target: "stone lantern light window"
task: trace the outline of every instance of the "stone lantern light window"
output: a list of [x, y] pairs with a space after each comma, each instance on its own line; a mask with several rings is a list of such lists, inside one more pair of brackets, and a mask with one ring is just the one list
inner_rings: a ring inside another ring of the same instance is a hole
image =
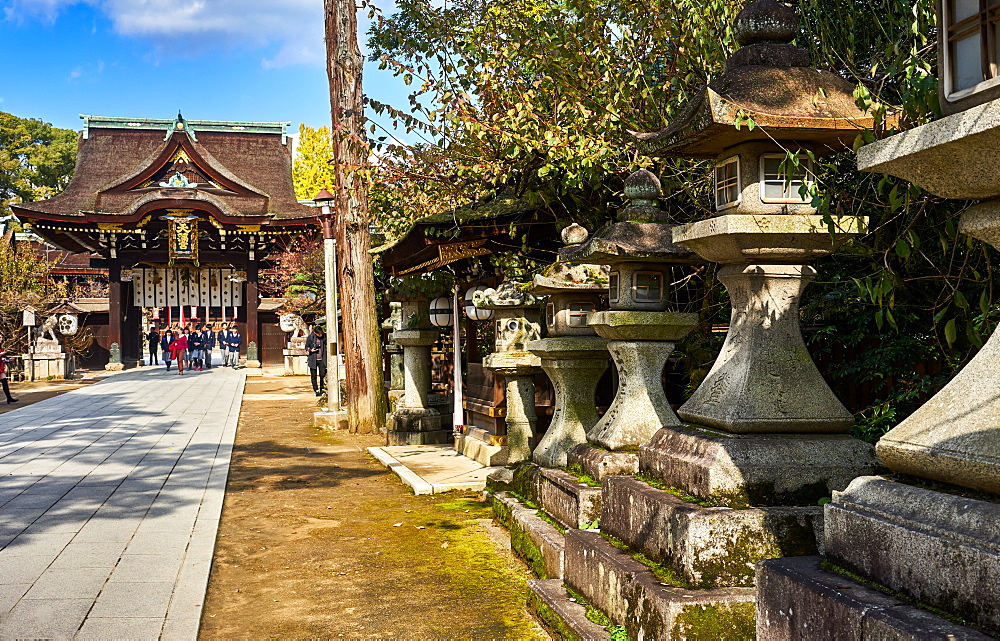
[[663, 275], [659, 272], [640, 271], [635, 273], [633, 279], [633, 300], [637, 302], [645, 302], [650, 303], [661, 302], [663, 297]]
[[798, 155], [798, 166], [793, 166], [787, 155], [779, 153], [763, 154], [760, 158], [761, 201], [767, 203], [798, 203], [809, 202], [810, 196], [801, 194], [803, 185], [811, 183], [814, 179], [813, 161], [805, 154]]
[[954, 101], [999, 84], [998, 75], [998, 51], [997, 24], [1000, 19], [1000, 0], [945, 0], [942, 4], [944, 23], [946, 27], [947, 44], [944, 48], [945, 62], [945, 95], [949, 101]]
[[611, 271], [609, 275], [609, 302], [613, 303], [617, 303], [619, 299], [620, 276], [618, 271]]
[[735, 206], [740, 204], [742, 188], [740, 177], [740, 162], [738, 156], [734, 156], [719, 163], [715, 169], [715, 197], [717, 210]]
[[574, 327], [587, 327], [587, 315], [596, 311], [595, 305], [591, 302], [576, 302], [569, 304], [568, 325]]
[[555, 325], [555, 312], [556, 314], [555, 305], [552, 301], [546, 304], [546, 322], [547, 326], [551, 327]]

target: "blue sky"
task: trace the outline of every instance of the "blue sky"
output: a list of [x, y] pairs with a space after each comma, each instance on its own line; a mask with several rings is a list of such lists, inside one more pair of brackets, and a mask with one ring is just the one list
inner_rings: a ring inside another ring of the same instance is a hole
[[[264, 121], [290, 121], [293, 132], [301, 121], [312, 126], [329, 125], [330, 117], [323, 38], [322, 0], [0, 0], [0, 38], [5, 50], [0, 63], [0, 109], [21, 117], [40, 118], [57, 126], [77, 130], [82, 127], [78, 115], [172, 118], [180, 109], [188, 119]], [[383, 102], [403, 103], [406, 87], [369, 63], [365, 76], [365, 92]]]

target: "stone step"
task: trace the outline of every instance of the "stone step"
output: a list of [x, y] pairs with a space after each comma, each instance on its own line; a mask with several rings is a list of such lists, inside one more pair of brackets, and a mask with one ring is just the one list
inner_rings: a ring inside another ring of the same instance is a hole
[[570, 641], [603, 641], [609, 639], [609, 634], [603, 627], [587, 619], [585, 606], [571, 600], [561, 580], [557, 579], [534, 579], [527, 582], [529, 588], [528, 605], [536, 614], [546, 628], [560, 638]]
[[710, 588], [753, 585], [756, 563], [762, 559], [817, 554], [822, 536], [822, 507], [768, 507], [737, 509], [722, 507], [706, 507], [684, 500], [669, 492], [657, 489], [633, 477], [611, 476], [604, 479], [600, 527], [602, 532], [609, 534], [653, 561], [672, 567], [691, 587]]
[[457, 452], [488, 467], [507, 465], [509, 458], [508, 446], [497, 444], [493, 441], [497, 438], [484, 430], [471, 428], [464, 434], [459, 434], [454, 436], [454, 447]]
[[601, 517], [601, 488], [580, 483], [575, 476], [563, 470], [557, 469], [545, 468], [540, 470], [537, 479], [537, 503], [547, 513], [567, 529], [586, 528]]
[[975, 641], [995, 638], [977, 630], [954, 623], [886, 593], [821, 568], [821, 556], [765, 560], [758, 567], [758, 614], [757, 633], [759, 641], [784, 641], [790, 639], [822, 639], [832, 641], [867, 639], [923, 641], [935, 640]]
[[646, 566], [611, 544], [598, 533], [579, 530], [569, 530], [566, 534], [566, 585], [583, 596], [590, 604], [604, 612], [614, 624], [625, 626], [630, 639], [723, 639], [730, 641], [753, 638], [755, 633], [755, 601], [753, 588], [735, 588], [711, 590], [689, 590], [665, 584]]
[[498, 521], [509, 530], [512, 550], [525, 561], [538, 577], [545, 578], [562, 579], [564, 572], [564, 535], [553, 526], [538, 516], [537, 510], [529, 508], [507, 492], [502, 492], [493, 495], [493, 509]]
[[451, 444], [453, 441], [453, 432], [450, 430], [424, 431], [403, 431], [389, 430], [387, 433], [387, 446], [393, 446], [418, 445], [440, 445]]
[[565, 528], [582, 528], [598, 520], [600, 516], [601, 488], [580, 483], [577, 478], [564, 470], [552, 468], [543, 468], [530, 463], [522, 463], [514, 468], [510, 477], [498, 475], [491, 477], [487, 487], [492, 492], [509, 491], [524, 498], [529, 503], [538, 506]]
[[595, 448], [587, 444], [579, 444], [571, 449], [568, 453], [568, 466], [578, 465], [588, 476], [599, 481], [608, 475], [636, 475], [639, 470], [639, 456], [637, 452], [611, 452]]

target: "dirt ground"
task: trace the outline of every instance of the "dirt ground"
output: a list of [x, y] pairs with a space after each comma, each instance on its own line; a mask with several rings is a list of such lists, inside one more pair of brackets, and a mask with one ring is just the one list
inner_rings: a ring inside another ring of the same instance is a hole
[[432, 497], [416, 496], [363, 449], [382, 440], [339, 433], [329, 435], [310, 427], [315, 404], [306, 378], [266, 376], [248, 379], [201, 629], [202, 639], [243, 638], [544, 639], [549, 637], [525, 611], [527, 569], [488, 534], [490, 510], [474, 493], [449, 493]]

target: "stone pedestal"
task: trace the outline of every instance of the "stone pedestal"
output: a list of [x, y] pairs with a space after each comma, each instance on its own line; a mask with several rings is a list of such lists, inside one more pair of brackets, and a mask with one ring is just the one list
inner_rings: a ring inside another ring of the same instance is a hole
[[610, 339], [608, 349], [617, 367], [619, 379], [619, 386], [615, 399], [605, 415], [588, 433], [588, 440], [596, 445], [612, 450], [637, 447], [647, 442], [659, 428], [669, 425], [679, 425], [680, 421], [671, 408], [663, 390], [662, 373], [667, 360], [675, 348], [675, 342], [688, 334], [698, 323], [698, 314], [630, 311], [619, 310], [594, 313], [589, 316], [589, 323], [602, 338]]
[[677, 413], [686, 421], [738, 433], [763, 433], [844, 432], [854, 424], [854, 417], [835, 396], [812, 361], [802, 338], [799, 322], [799, 299], [806, 286], [815, 276], [815, 269], [806, 265], [756, 264], [728, 264], [719, 270], [719, 277], [729, 292], [732, 304], [730, 329], [718, 358], [705, 380]]
[[56, 343], [57, 351], [37, 351], [31, 354], [22, 354], [22, 360], [25, 370], [25, 376], [27, 380], [65, 379], [71, 376], [71, 362], [68, 355], [58, 350], [58, 343]]
[[598, 421], [595, 400], [596, 387], [602, 374], [607, 368], [607, 339], [581, 336], [550, 338], [534, 341], [528, 344], [529, 351], [540, 358], [542, 368], [549, 377], [555, 390], [555, 405], [550, 426], [533, 453], [532, 460], [542, 467], [564, 467], [567, 463], [567, 453], [573, 446], [587, 442], [587, 433]]
[[283, 351], [285, 375], [309, 375], [308, 360], [308, 353], [305, 348], [305, 337], [290, 340]]
[[534, 374], [540, 370], [541, 360], [531, 353], [506, 353], [493, 353], [483, 360], [484, 367], [504, 376], [506, 391], [506, 416], [508, 457], [506, 463], [515, 463], [531, 459], [532, 453], [536, 443], [537, 416], [535, 412], [535, 395]]
[[431, 347], [439, 336], [439, 331], [426, 329], [406, 329], [393, 332], [392, 337], [395, 342], [403, 347], [404, 373], [404, 394], [401, 405], [389, 415], [388, 436], [389, 445], [403, 445], [441, 443], [451, 442], [452, 436], [452, 429], [443, 430], [440, 412], [428, 406], [428, 398], [430, 387]]

